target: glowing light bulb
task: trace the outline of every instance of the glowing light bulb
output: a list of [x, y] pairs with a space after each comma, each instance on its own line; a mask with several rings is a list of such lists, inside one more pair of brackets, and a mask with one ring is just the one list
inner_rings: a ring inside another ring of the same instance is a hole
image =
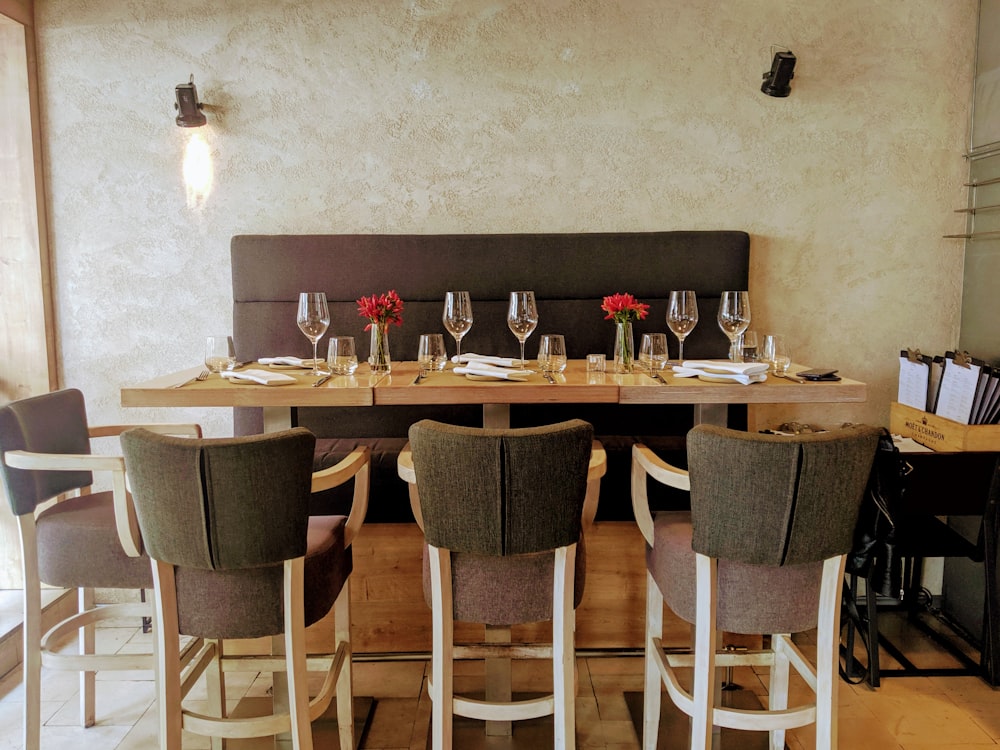
[[193, 133], [186, 147], [183, 165], [183, 172], [188, 208], [193, 209], [198, 209], [203, 207], [212, 190], [213, 180], [213, 170], [210, 151], [208, 145], [200, 133]]

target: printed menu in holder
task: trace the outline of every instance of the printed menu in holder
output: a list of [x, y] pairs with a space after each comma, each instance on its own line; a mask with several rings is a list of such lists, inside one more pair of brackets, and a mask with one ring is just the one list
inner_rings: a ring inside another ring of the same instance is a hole
[[968, 424], [977, 392], [982, 364], [971, 359], [965, 352], [947, 352], [938, 395], [936, 413], [940, 416], [962, 424]]
[[933, 358], [920, 354], [918, 350], [909, 349], [900, 352], [900, 364], [898, 394], [897, 401], [913, 408], [925, 410], [928, 400], [928, 390], [930, 378], [930, 365]]

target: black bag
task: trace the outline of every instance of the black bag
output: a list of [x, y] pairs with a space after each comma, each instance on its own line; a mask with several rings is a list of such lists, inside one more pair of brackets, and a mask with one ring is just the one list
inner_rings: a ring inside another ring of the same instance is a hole
[[847, 557], [846, 571], [865, 578], [869, 586], [880, 595], [898, 599], [902, 599], [902, 561], [898, 555], [896, 529], [893, 519], [893, 512], [898, 507], [903, 494], [906, 466], [888, 431], [883, 429], [860, 510], [854, 536], [854, 545]]

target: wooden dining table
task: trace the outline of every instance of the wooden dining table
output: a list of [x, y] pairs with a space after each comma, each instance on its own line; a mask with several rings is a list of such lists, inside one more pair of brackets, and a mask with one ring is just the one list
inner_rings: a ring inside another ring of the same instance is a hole
[[[641, 371], [626, 374], [587, 372], [585, 360], [571, 360], [563, 373], [555, 374], [551, 384], [537, 370], [522, 381], [505, 380], [499, 381], [476, 380], [454, 373], [451, 365], [442, 372], [432, 372], [415, 382], [419, 370], [416, 362], [395, 362], [389, 374], [370, 375], [365, 364], [352, 376], [334, 376], [317, 388], [313, 385], [318, 379], [305, 371], [283, 370], [297, 381], [290, 385], [272, 386], [231, 382], [218, 376], [173, 387], [194, 377], [202, 368], [194, 367], [121, 388], [121, 405], [128, 407], [261, 407], [264, 411], [264, 431], [273, 431], [294, 425], [294, 407], [398, 405], [482, 405], [484, 427], [508, 427], [511, 404], [582, 403], [626, 404], [684, 404], [693, 405], [696, 423], [726, 424], [728, 405], [863, 402], [867, 397], [867, 384], [847, 378], [825, 382], [802, 382], [770, 376], [764, 382], [751, 384], [707, 382], [694, 378], [677, 378], [669, 368], [660, 372], [666, 384]], [[792, 374], [809, 368], [795, 363], [789, 368]]]

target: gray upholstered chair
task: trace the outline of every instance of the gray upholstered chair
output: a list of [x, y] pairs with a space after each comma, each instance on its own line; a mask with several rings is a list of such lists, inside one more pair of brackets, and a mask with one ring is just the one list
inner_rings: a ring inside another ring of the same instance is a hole
[[[112, 437], [131, 426], [89, 427], [82, 392], [70, 389], [12, 402], [0, 408], [0, 476], [20, 532], [24, 589], [23, 658], [25, 700], [24, 705], [23, 745], [26, 750], [38, 750], [40, 743], [41, 668], [80, 671], [80, 716], [83, 727], [95, 724], [95, 675], [98, 670], [153, 670], [153, 654], [95, 654], [94, 623], [110, 618], [139, 618], [152, 616], [152, 607], [140, 602], [96, 607], [93, 589], [152, 589], [150, 563], [143, 553], [136, 520], [126, 488], [124, 463], [120, 456], [91, 455], [91, 438]], [[40, 584], [78, 590], [78, 612], [56, 624], [42, 637]], [[152, 425], [148, 427], [177, 434], [201, 435], [197, 425]], [[111, 490], [91, 493], [95, 471], [111, 477]], [[79, 654], [58, 649], [64, 641], [79, 634]]]
[[[432, 703], [432, 740], [434, 749], [451, 748], [453, 714], [481, 720], [509, 721], [554, 715], [555, 748], [575, 747], [574, 635], [575, 611], [583, 592], [585, 566], [581, 532], [593, 519], [601, 477], [607, 461], [590, 424], [577, 420], [544, 427], [499, 430], [459, 427], [426, 420], [410, 426], [408, 447], [399, 458], [399, 474], [410, 483], [414, 514], [425, 534], [427, 567], [425, 590], [433, 617], [432, 678], [429, 687]], [[531, 701], [475, 700], [453, 694], [453, 659], [497, 656], [501, 648], [453, 645], [454, 621], [482, 623], [507, 632], [512, 624], [552, 620], [552, 647], [518, 646], [518, 657], [552, 658], [554, 693]]]
[[[709, 748], [713, 726], [770, 732], [771, 748], [784, 748], [785, 730], [815, 722], [818, 749], [837, 747], [837, 673], [840, 607], [845, 555], [851, 548], [858, 511], [875, 452], [880, 430], [866, 426], [792, 437], [746, 433], [700, 425], [687, 434], [688, 472], [667, 465], [641, 444], [633, 447], [632, 493], [635, 516], [647, 544], [647, 597], [643, 748], [655, 750], [659, 726], [661, 680], [674, 704], [691, 717], [691, 748]], [[738, 664], [770, 665], [769, 706], [756, 712], [715, 706], [716, 667]], [[691, 492], [691, 511], [651, 515], [646, 496], [646, 477]], [[695, 625], [694, 655], [664, 651], [661, 640], [664, 601], [678, 617]], [[770, 635], [770, 648], [761, 651], [717, 652], [717, 631]], [[815, 701], [788, 709], [789, 666], [793, 666], [815, 692]], [[817, 628], [817, 654], [815, 667], [804, 658], [789, 634]], [[674, 667], [695, 667], [692, 693], [680, 686]]]
[[[327, 709], [335, 692], [341, 748], [354, 748], [350, 635], [349, 576], [352, 569], [351, 544], [364, 517], [368, 499], [369, 449], [358, 449], [334, 467], [312, 474], [315, 436], [303, 427], [282, 432], [240, 438], [185, 440], [138, 430], [127, 431], [121, 438], [140, 528], [152, 562], [158, 628], [157, 649], [160, 748], [181, 750], [181, 729], [216, 738], [260, 737], [290, 731], [295, 749], [312, 749], [311, 721]], [[223, 670], [241, 669], [287, 674], [287, 695], [275, 685], [273, 713], [256, 718], [226, 718]], [[335, 607], [336, 653], [308, 660], [325, 671], [323, 686], [313, 701], [308, 698], [304, 628], [322, 618]], [[354, 478], [354, 500], [350, 516], [308, 516], [310, 493], [340, 484]], [[231, 656], [223, 653], [222, 640], [256, 638], [269, 635], [281, 657]], [[202, 671], [206, 672], [212, 715], [199, 714], [182, 706], [184, 697]], [[205, 644], [188, 667], [175, 658], [180, 634], [204, 638]]]

